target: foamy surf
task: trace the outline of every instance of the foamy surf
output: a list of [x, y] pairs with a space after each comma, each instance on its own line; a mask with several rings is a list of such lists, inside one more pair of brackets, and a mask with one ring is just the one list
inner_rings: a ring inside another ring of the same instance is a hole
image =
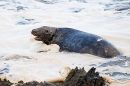
[[[92, 66], [96, 67], [98, 72], [99, 72], [103, 75], [109, 76], [111, 84], [109, 85], [114, 86], [116, 85], [121, 86], [129, 86], [130, 74], [129, 75], [130, 70], [129, 65], [130, 67], [130, 37], [129, 30], [130, 25], [129, 21], [130, 21], [129, 15], [130, 13], [128, 7], [126, 8], [124, 6], [128, 6], [129, 0], [117, 1], [119, 0], [106, 0], [108, 1], [100, 0], [61, 0], [46, 0], [44, 3], [43, 0], [21, 0], [23, 1], [15, 0], [2, 0], [0, 3], [0, 19], [1, 17], [0, 24], [0, 58], [0, 77], [3, 78], [5, 77], [11, 81], [15, 83], [21, 80], [25, 82], [31, 81], [33, 80], [42, 81], [54, 78], [54, 79], [63, 78], [58, 71], [62, 68], [67, 66], [71, 68], [75, 68], [76, 66], [80, 67], [84, 67], [87, 72]], [[65, 52], [59, 52], [59, 46], [54, 44], [50, 45], [46, 45], [39, 41], [35, 41], [33, 36], [31, 34], [31, 30], [44, 25], [46, 26], [65, 27], [69, 27], [73, 28], [98, 35], [110, 41], [113, 45], [121, 50], [124, 56], [120, 57], [116, 57], [111, 59], [107, 59], [86, 54], [71, 53]], [[128, 9], [126, 10], [121, 10], [123, 9]]]

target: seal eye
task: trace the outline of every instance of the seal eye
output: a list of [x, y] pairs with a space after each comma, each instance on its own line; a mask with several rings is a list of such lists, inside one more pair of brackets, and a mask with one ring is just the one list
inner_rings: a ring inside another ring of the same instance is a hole
[[45, 31], [48, 33], [50, 31], [46, 29]]

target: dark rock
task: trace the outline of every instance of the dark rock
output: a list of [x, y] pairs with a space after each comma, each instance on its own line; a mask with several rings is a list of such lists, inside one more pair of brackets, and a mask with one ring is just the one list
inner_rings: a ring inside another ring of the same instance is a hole
[[[24, 83], [23, 81], [19, 81], [16, 85], [15, 83], [15, 86], [105, 86], [106, 82], [107, 83], [104, 78], [100, 77], [98, 72], [95, 72], [96, 68], [92, 67], [87, 73], [84, 69], [85, 68], [80, 69], [79, 70], [77, 66], [76, 68], [71, 70], [69, 74], [63, 83], [57, 83], [43, 82], [45, 83], [35, 81], [31, 82]], [[7, 79], [1, 80], [0, 78], [0, 86], [10, 86], [14, 84], [12, 83], [11, 82], [6, 80]]]
[[0, 86], [10, 86], [14, 84], [12, 83], [8, 80], [5, 79], [3, 80], [0, 79]]
[[31, 82], [23, 83], [23, 81], [21, 81], [19, 82], [18, 83], [16, 86], [43, 86], [43, 83], [41, 81], [40, 83], [36, 81]]
[[106, 82], [105, 79], [103, 79], [100, 75], [99, 77], [99, 73], [94, 71], [97, 69], [93, 67], [87, 72], [83, 69], [85, 68], [79, 69], [76, 67], [74, 70], [73, 68], [64, 82], [62, 86], [105, 86]]
[[42, 86], [105, 86], [106, 82], [105, 79], [100, 76], [99, 77], [99, 73], [94, 71], [97, 69], [93, 67], [87, 72], [83, 69], [85, 68], [80, 69], [79, 70], [77, 66], [76, 68], [71, 70], [69, 74], [63, 83], [64, 84], [59, 85], [61, 84], [53, 84], [46, 82], [43, 84], [47, 84]]
[[[44, 85], [43, 86], [59, 86], [48, 82], [44, 82]], [[60, 86], [60, 85], [59, 85]]]
[[19, 81], [17, 85], [15, 86], [62, 86], [59, 84], [54, 84], [47, 82], [43, 82], [45, 83], [35, 81], [31, 82], [24, 83], [23, 81]]

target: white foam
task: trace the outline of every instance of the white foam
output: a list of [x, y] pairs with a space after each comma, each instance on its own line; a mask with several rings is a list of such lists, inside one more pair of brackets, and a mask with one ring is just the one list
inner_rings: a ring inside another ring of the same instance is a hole
[[[63, 52], [58, 52], [59, 48], [59, 46], [54, 44], [50, 45], [42, 44], [44, 43], [36, 41], [32, 38], [34, 38], [31, 34], [31, 30], [37, 27], [43, 26], [68, 27], [74, 28], [80, 30], [98, 35], [106, 39], [111, 42], [111, 43], [122, 51], [124, 55], [130, 56], [130, 33], [129, 35], [130, 29], [129, 30], [130, 24], [130, 17], [128, 16], [122, 16], [122, 14], [114, 14], [114, 11], [104, 11], [104, 5], [102, 4], [106, 4], [113, 1], [109, 0], [105, 1], [106, 0], [86, 0], [87, 3], [80, 2], [75, 0], [70, 1], [64, 1], [64, 0], [59, 3], [51, 4], [46, 4], [39, 2], [35, 0], [5, 0], [1, 1], [0, 0], [0, 5], [4, 5], [0, 7], [0, 12], [1, 10], [0, 17], [0, 56], [4, 56], [4, 57], [0, 59], [0, 67], [1, 69], [9, 65], [9, 73], [4, 73], [6, 74], [1, 75], [1, 77], [6, 77], [13, 82], [18, 82], [16, 81], [22, 80], [26, 82], [32, 80], [43, 81], [47, 79], [56, 78], [62, 78], [62, 76], [57, 72], [63, 67], [68, 66], [72, 68], [75, 68], [76, 66], [83, 67], [87, 70], [92, 67], [88, 65], [91, 64], [96, 64], [102, 62], [103, 62], [107, 59], [86, 54], [69, 53]], [[30, 58], [25, 58], [21, 57], [17, 59], [13, 59], [10, 57], [14, 57], [18, 55], [23, 56], [27, 56]], [[25, 7], [24, 10], [17, 10], [17, 6], [21, 6]], [[123, 68], [122, 72], [127, 70], [128, 74], [130, 72], [130, 68]], [[83, 9], [78, 13], [73, 13], [75, 12], [73, 11], [78, 9]], [[19, 24], [19, 22], [24, 22], [25, 24], [23, 25]], [[26, 20], [27, 19], [35, 19], [31, 21]], [[44, 52], [38, 53], [38, 51], [46, 51]], [[100, 42], [101, 39], [96, 40]], [[5, 59], [10, 58], [12, 59], [7, 60]], [[119, 17], [124, 17], [119, 19], [118, 20]], [[100, 72], [100, 68], [96, 68], [99, 69]]]

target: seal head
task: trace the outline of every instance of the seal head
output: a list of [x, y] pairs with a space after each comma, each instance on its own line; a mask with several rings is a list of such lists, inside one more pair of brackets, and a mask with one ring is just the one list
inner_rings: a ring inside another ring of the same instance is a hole
[[50, 43], [53, 38], [53, 36], [54, 36], [57, 29], [54, 27], [52, 27], [44, 26], [39, 28], [33, 29], [31, 33], [32, 33], [35, 37], [36, 35], [35, 40], [40, 41], [42, 41], [46, 44], [50, 44]]

